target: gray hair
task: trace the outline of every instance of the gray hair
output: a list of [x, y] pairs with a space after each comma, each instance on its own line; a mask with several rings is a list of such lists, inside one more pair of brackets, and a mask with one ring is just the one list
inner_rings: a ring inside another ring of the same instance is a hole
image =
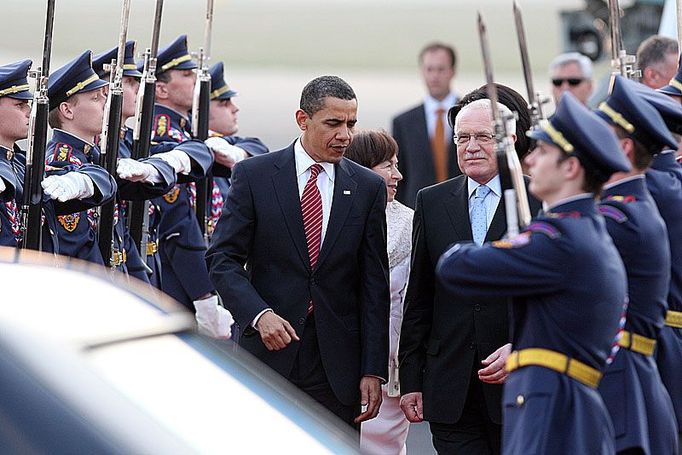
[[355, 100], [356, 96], [351, 86], [342, 79], [336, 76], [321, 76], [309, 82], [303, 89], [300, 100], [300, 109], [311, 117], [317, 112], [323, 108], [326, 96], [345, 100]]
[[571, 52], [567, 53], [561, 54], [553, 59], [549, 66], [550, 78], [552, 74], [557, 68], [573, 63], [577, 64], [581, 68], [582, 77], [586, 79], [591, 79], [593, 73], [591, 60], [584, 55], [577, 52]]
[[[488, 99], [479, 99], [463, 106], [455, 118], [454, 132], [457, 133], [459, 121], [463, 113], [472, 110], [486, 110], [489, 114], [491, 121], [491, 127], [493, 127], [492, 122], [491, 101]], [[497, 104], [500, 114], [503, 118], [507, 118], [511, 119], [507, 123], [507, 130], [516, 135], [516, 120], [510, 109], [505, 105], [497, 101]]]
[[659, 63], [664, 62], [667, 54], [678, 54], [678, 44], [676, 40], [660, 35], [653, 35], [642, 42], [637, 50], [637, 67], [642, 70]]

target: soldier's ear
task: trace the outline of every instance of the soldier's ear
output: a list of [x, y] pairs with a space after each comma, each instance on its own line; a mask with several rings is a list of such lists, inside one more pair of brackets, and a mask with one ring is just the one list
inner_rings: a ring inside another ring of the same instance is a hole
[[60, 116], [64, 118], [69, 120], [73, 120], [74, 116], [72, 106], [68, 101], [67, 103], [66, 101], [59, 104], [58, 109]]
[[157, 81], [155, 85], [155, 94], [157, 99], [167, 99], [169, 95], [168, 87], [166, 83], [161, 81]]

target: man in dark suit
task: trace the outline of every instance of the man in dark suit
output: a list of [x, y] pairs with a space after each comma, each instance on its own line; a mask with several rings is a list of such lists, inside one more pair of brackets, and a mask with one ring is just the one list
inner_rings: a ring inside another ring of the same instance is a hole
[[[233, 168], [231, 189], [207, 256], [211, 279], [242, 331], [239, 344], [348, 423], [358, 423], [376, 416], [381, 402], [381, 385], [387, 377], [388, 351], [389, 295], [385, 213], [386, 193], [383, 180], [370, 171], [342, 157], [349, 144], [357, 117], [357, 100], [352, 88], [337, 76], [323, 76], [309, 82], [303, 90], [296, 121], [303, 134], [286, 149], [241, 161]], [[361, 414], [356, 413], [358, 404], [362, 405]]]
[[[506, 218], [495, 152], [495, 140], [489, 99], [480, 99], [464, 106], [456, 116], [455, 129], [459, 165], [465, 174], [419, 191], [417, 198], [413, 234], [412, 268], [407, 292], [400, 344], [401, 406], [410, 422], [429, 421], [435, 447], [439, 453], [484, 454], [500, 453], [502, 384], [505, 377], [504, 361], [510, 350], [507, 299], [484, 299], [474, 302], [464, 302], [454, 298], [435, 280], [435, 270], [438, 259], [453, 242], [473, 240], [480, 245], [485, 241], [501, 239], [506, 230]], [[538, 202], [532, 199], [531, 210], [535, 214], [539, 208]], [[502, 115], [510, 111], [500, 104]]]
[[428, 45], [420, 52], [419, 61], [421, 71], [428, 93], [423, 103], [393, 118], [392, 134], [399, 146], [400, 158], [400, 169], [403, 176], [403, 180], [396, 196], [398, 200], [409, 207], [414, 208], [416, 195], [421, 188], [446, 180], [461, 173], [457, 163], [456, 149], [451, 140], [453, 132], [447, 122], [447, 112], [457, 101], [457, 97], [451, 90], [450, 86], [456, 70], [456, 55], [453, 47], [440, 43], [433, 43]]

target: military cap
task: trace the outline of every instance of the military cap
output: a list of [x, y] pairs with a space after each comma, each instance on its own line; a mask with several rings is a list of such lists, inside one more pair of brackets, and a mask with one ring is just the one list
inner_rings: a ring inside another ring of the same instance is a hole
[[665, 147], [677, 148], [677, 142], [671, 134], [659, 112], [639, 94], [643, 90], [638, 87], [639, 84], [620, 75], [613, 75], [610, 84], [609, 96], [598, 107], [597, 114], [611, 124], [620, 126], [634, 138], [643, 144], [653, 152], [658, 152]]
[[682, 97], [682, 53], [680, 57], [680, 61], [678, 64], [678, 71], [676, 75], [671, 80], [668, 85], [667, 85], [657, 90], [667, 95]]
[[156, 73], [159, 74], [169, 70], [179, 70], [196, 69], [197, 65], [192, 59], [187, 46], [187, 35], [182, 34], [170, 44], [158, 52], [157, 59], [157, 66]]
[[656, 109], [663, 119], [670, 131], [677, 134], [682, 134], [682, 105], [661, 92], [652, 89], [642, 84], [636, 84], [637, 92], [645, 101]]
[[29, 89], [30, 87], [27, 78], [28, 71], [32, 64], [32, 62], [29, 58], [24, 60], [1, 66], [0, 67], [0, 97], [5, 96], [17, 99], [32, 100], [32, 95]]
[[71, 96], [80, 93], [88, 92], [102, 87], [108, 84], [105, 81], [101, 80], [92, 67], [92, 52], [89, 49], [76, 58], [60, 68], [50, 75], [48, 82], [49, 109], [51, 110], [57, 107]]
[[224, 65], [222, 61], [214, 65], [208, 70], [211, 77], [211, 87], [210, 100], [224, 100], [229, 99], [237, 95], [238, 93], [230, 88], [224, 78]]
[[[135, 45], [135, 41], [127, 41], [125, 47], [123, 67], [123, 75], [126, 76], [142, 78], [142, 73], [138, 69], [134, 59]], [[106, 52], [104, 52], [93, 58], [92, 64], [93, 68], [100, 78], [105, 78], [111, 71], [105, 70], [104, 65], [110, 64], [112, 60], [117, 58], [118, 47], [116, 47]]]
[[527, 133], [531, 138], [555, 145], [569, 155], [575, 155], [584, 167], [595, 173], [600, 180], [605, 181], [615, 172], [628, 172], [631, 168], [614, 133], [607, 123], [583, 105], [569, 92], [564, 92], [561, 97], [555, 113], [549, 120], [541, 121], [538, 129], [531, 130]]

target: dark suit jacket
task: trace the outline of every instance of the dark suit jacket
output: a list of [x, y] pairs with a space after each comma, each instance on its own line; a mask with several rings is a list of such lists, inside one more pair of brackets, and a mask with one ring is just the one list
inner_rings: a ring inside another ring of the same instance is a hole
[[[455, 423], [461, 416], [473, 371], [481, 369], [481, 361], [498, 348], [510, 341], [508, 314], [508, 302], [507, 298], [462, 301], [452, 297], [435, 278], [435, 270], [438, 259], [454, 242], [473, 241], [469, 218], [467, 176], [461, 176], [424, 189], [418, 193], [413, 231], [412, 267], [406, 297], [399, 352], [401, 393], [423, 392], [424, 420], [442, 423]], [[501, 423], [501, 385], [482, 384], [488, 412], [494, 422]], [[486, 241], [501, 239], [506, 231], [505, 203], [502, 197], [486, 236]], [[531, 197], [531, 213], [537, 213], [541, 205]]]
[[290, 323], [300, 336], [303, 332], [309, 302], [312, 298], [320, 352], [329, 383], [338, 399], [347, 406], [357, 404], [359, 397], [359, 381], [364, 374], [387, 378], [388, 352], [389, 294], [385, 212], [386, 192], [384, 181], [371, 171], [344, 158], [335, 168], [334, 194], [329, 222], [316, 267], [311, 271], [297, 185], [293, 143], [289, 148], [240, 162], [233, 169], [231, 189], [207, 255], [210, 276], [225, 304], [244, 331], [239, 344], [285, 377], [289, 377], [300, 343], [294, 342], [281, 351], [267, 351], [257, 331], [249, 327], [259, 312], [269, 307]]
[[[431, 140], [427, 130], [426, 116], [423, 103], [414, 108], [395, 117], [393, 121], [392, 134], [399, 147], [399, 168], [404, 178], [398, 186], [397, 200], [414, 209], [417, 192], [424, 187], [433, 185], [436, 181]], [[461, 174], [457, 161], [456, 148], [454, 142], [449, 140], [448, 163], [449, 177], [453, 177]]]

